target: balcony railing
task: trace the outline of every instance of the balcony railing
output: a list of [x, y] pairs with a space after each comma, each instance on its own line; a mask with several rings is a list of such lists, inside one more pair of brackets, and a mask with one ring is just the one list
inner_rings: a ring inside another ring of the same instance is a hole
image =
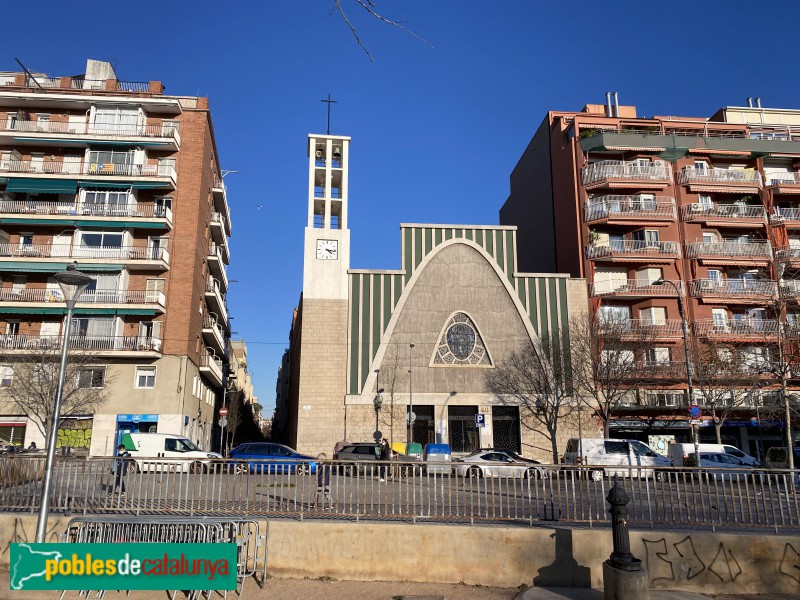
[[766, 186], [769, 187], [775, 187], [787, 185], [796, 185], [800, 184], [800, 173], [796, 172], [774, 172], [765, 174]]
[[796, 298], [800, 298], [800, 280], [786, 280], [780, 282], [780, 294], [782, 299]]
[[[79, 298], [77, 303], [104, 304], [157, 304], [164, 307], [165, 301], [164, 293], [159, 291], [132, 290], [110, 291], [100, 290], [84, 291]], [[64, 302], [63, 295], [59, 289], [25, 288], [17, 291], [12, 288], [0, 289], [0, 302], [60, 303]]]
[[169, 254], [165, 248], [125, 246], [106, 247], [102, 246], [78, 246], [67, 244], [27, 245], [4, 243], [0, 245], [0, 257], [29, 258], [84, 258], [103, 259], [160, 261], [169, 262]]
[[[71, 335], [69, 347], [76, 350], [99, 351], [161, 351], [161, 340], [153, 337], [127, 336], [77, 335]], [[8, 350], [44, 350], [61, 348], [63, 336], [56, 335], [2, 334], [0, 338], [0, 348]]]
[[684, 167], [678, 175], [678, 184], [689, 184], [737, 185], [745, 185], [751, 187], [762, 187], [762, 180], [761, 175], [756, 169], [725, 169], [717, 168], [699, 169], [692, 167]]
[[796, 221], [800, 221], [800, 208], [788, 207], [781, 207], [779, 206], [775, 208], [775, 213], [771, 215], [771, 222]]
[[723, 241], [719, 242], [686, 242], [686, 257], [692, 259], [710, 257], [741, 258], [769, 260], [772, 256], [770, 243], [765, 241], [744, 242], [732, 241]]
[[625, 375], [626, 379], [630, 378], [647, 381], [653, 379], [677, 379], [684, 382], [686, 375], [686, 363], [681, 361], [648, 361], [637, 365], [637, 369], [629, 374]]
[[587, 166], [582, 169], [582, 183], [585, 185], [608, 179], [618, 179], [636, 181], [664, 181], [670, 179], [670, 169], [666, 163], [644, 163], [620, 161], [601, 161]]
[[151, 164], [124, 164], [89, 162], [85, 162], [81, 159], [71, 160], [66, 158], [60, 161], [50, 160], [42, 161], [20, 160], [8, 160], [0, 161], [0, 172], [35, 174], [66, 175], [114, 176], [133, 177], [160, 177], [169, 178], [174, 182], [177, 178], [177, 173], [172, 165], [163, 164], [159, 165]]
[[[623, 280], [618, 280], [598, 281], [597, 278], [601, 274], [596, 274], [594, 282], [590, 284], [590, 293], [592, 297], [596, 297], [608, 295], [639, 297], [637, 296], [651, 297], [655, 296], [660, 297], [676, 297], [678, 295], [672, 285], [654, 285], [649, 281], [642, 281], [633, 279]], [[672, 282], [677, 285], [679, 290], [683, 291], [683, 282], [679, 280]]]
[[681, 207], [682, 219], [687, 222], [700, 221], [723, 221], [730, 220], [738, 222], [745, 221], [754, 221], [763, 222], [766, 217], [766, 209], [762, 206], [758, 206], [735, 204], [709, 204], [695, 203]]
[[74, 135], [83, 135], [124, 138], [138, 137], [159, 138], [174, 138], [179, 144], [180, 138], [176, 121], [169, 121], [157, 124], [140, 124], [126, 126], [122, 125], [111, 127], [98, 124], [66, 122], [50, 121], [19, 120], [0, 123], [0, 130], [30, 133], [40, 133]]
[[629, 220], [675, 220], [676, 216], [674, 198], [663, 196], [654, 197], [638, 195], [606, 195], [590, 199], [585, 206], [584, 213], [584, 218], [587, 223], [606, 219]]
[[678, 337], [682, 336], [682, 323], [681, 319], [673, 320], [630, 319], [625, 321], [614, 321], [606, 326], [600, 321], [597, 331], [600, 336], [628, 337], [629, 336], [643, 338]]
[[172, 212], [170, 208], [152, 203], [131, 203], [110, 205], [106, 204], [93, 204], [69, 202], [51, 202], [20, 200], [1, 200], [0, 205], [0, 213], [17, 214], [89, 216], [138, 218], [165, 218], [171, 221], [172, 217]]
[[205, 368], [211, 371], [220, 382], [222, 380], [223, 364], [220, 358], [210, 354], [206, 354], [200, 356], [200, 365], [201, 369]]
[[781, 261], [800, 261], [800, 248], [796, 247], [781, 247], [775, 249], [775, 256], [776, 260]]
[[679, 243], [670, 241], [660, 241], [618, 240], [614, 240], [601, 245], [599, 244], [590, 244], [585, 247], [586, 257], [592, 259], [620, 256], [627, 257], [675, 257], [679, 256]]
[[728, 279], [724, 280], [712, 279], [700, 279], [689, 282], [690, 295], [694, 297], [715, 296], [738, 298], [747, 297], [761, 297], [774, 298], [777, 294], [777, 282], [769, 280]]
[[745, 337], [757, 339], [777, 335], [779, 328], [779, 322], [776, 320], [761, 320], [750, 318], [745, 318], [741, 319], [734, 319], [722, 321], [716, 321], [712, 319], [704, 319], [698, 320], [693, 323], [694, 332], [696, 336], [709, 338], [718, 337]]

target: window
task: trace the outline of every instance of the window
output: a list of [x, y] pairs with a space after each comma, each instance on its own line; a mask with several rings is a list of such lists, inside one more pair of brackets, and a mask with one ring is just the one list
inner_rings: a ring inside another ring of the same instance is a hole
[[647, 397], [648, 405], [656, 407], [677, 407], [683, 404], [684, 392], [666, 391], [647, 391]]
[[699, 171], [706, 172], [708, 169], [708, 165], [705, 161], [701, 161], [697, 160], [694, 163], [694, 169]]
[[712, 206], [712, 201], [711, 196], [707, 195], [700, 195], [699, 198], [699, 205], [705, 209], [710, 209]]
[[653, 347], [651, 348], [647, 348], [645, 352], [646, 358], [647, 365], [660, 365], [669, 364], [670, 360], [670, 347]]
[[103, 388], [105, 384], [105, 367], [90, 367], [80, 369], [77, 374], [77, 380], [76, 384], [78, 388]]
[[155, 388], [156, 382], [156, 366], [136, 366], [135, 383], [134, 388], [142, 389]]
[[81, 247], [100, 248], [121, 248], [123, 244], [123, 234], [118, 232], [94, 232], [90, 233], [85, 231], [81, 233]]
[[84, 215], [94, 215], [123, 216], [128, 214], [129, 195], [128, 191], [108, 191], [100, 190], [88, 191], [84, 191], [84, 197], [82, 211]]
[[640, 319], [644, 324], [661, 325], [666, 324], [666, 307], [649, 307], [647, 308], [640, 309]]
[[605, 441], [604, 446], [606, 454], [616, 454], [629, 455], [629, 449], [628, 442], [624, 441]]
[[[652, 268], [648, 267], [637, 271], [636, 274], [637, 282], [643, 285], [649, 285], [663, 277], [663, 268]], [[664, 287], [672, 287], [668, 285]]]
[[91, 127], [95, 130], [105, 131], [134, 133], [137, 130], [139, 121], [139, 110], [113, 107], [97, 107], [94, 111], [94, 119]]
[[13, 382], [13, 369], [11, 365], [0, 365], [0, 387], [10, 387]]
[[712, 243], [716, 243], [718, 240], [716, 233], [712, 232], [703, 232], [702, 237], [703, 243], [709, 244]]
[[626, 324], [631, 320], [630, 307], [619, 305], [601, 305], [597, 313], [599, 323], [607, 325], [614, 324]]

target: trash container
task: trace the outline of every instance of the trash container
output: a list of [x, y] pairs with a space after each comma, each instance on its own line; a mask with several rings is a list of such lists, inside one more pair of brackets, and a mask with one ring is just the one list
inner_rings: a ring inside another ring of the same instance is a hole
[[392, 449], [395, 453], [404, 454], [405, 454], [406, 444], [401, 442], [396, 442], [392, 443]]
[[451, 471], [451, 447], [447, 444], [426, 444], [424, 458], [426, 462], [427, 473], [432, 474], [449, 474]]
[[422, 444], [418, 443], [410, 443], [406, 445], [406, 450], [405, 454], [414, 458], [421, 461], [423, 457], [423, 449]]

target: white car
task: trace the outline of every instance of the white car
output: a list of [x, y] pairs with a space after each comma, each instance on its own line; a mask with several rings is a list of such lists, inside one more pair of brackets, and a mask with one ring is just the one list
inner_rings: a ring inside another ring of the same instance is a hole
[[743, 482], [752, 477], [754, 473], [753, 467], [744, 463], [741, 459], [723, 452], [700, 452], [700, 457], [699, 466], [701, 470], [697, 474], [702, 478], [708, 477], [712, 479], [736, 482], [738, 481]]
[[530, 462], [525, 462], [517, 460], [502, 452], [489, 450], [474, 452], [466, 457], [454, 459], [453, 466], [457, 475], [463, 477], [477, 478], [486, 477], [511, 478], [546, 478], [547, 474], [545, 469]]

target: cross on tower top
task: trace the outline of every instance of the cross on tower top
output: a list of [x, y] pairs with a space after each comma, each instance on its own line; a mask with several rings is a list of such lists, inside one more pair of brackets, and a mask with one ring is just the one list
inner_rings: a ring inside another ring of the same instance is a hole
[[327, 103], [327, 135], [330, 135], [330, 128], [331, 106], [332, 103], [338, 103], [338, 101], [331, 99], [330, 92], [327, 98], [320, 101]]

